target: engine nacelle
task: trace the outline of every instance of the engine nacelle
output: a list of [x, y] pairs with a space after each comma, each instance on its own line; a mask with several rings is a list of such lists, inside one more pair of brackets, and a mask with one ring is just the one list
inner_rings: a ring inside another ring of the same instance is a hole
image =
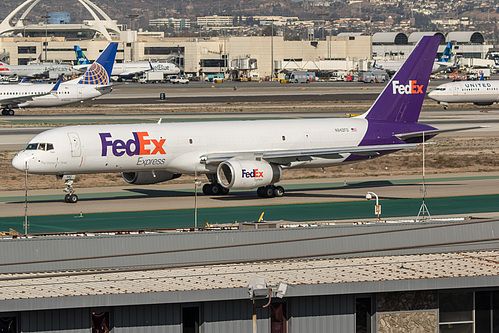
[[250, 189], [277, 183], [282, 177], [282, 168], [277, 165], [272, 165], [265, 161], [231, 159], [227, 161], [220, 163], [217, 169], [217, 177], [219, 184], [228, 189]]
[[166, 181], [177, 178], [182, 175], [166, 171], [141, 171], [139, 172], [123, 172], [122, 177], [127, 183], [139, 185], [143, 185], [154, 184]]

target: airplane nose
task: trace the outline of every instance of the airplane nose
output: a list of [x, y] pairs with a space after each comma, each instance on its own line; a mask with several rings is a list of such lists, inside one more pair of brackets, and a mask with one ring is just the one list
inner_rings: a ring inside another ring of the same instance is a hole
[[22, 153], [18, 153], [13, 159], [12, 161], [12, 165], [16, 170], [20, 171], [24, 171], [27, 166], [28, 160]]

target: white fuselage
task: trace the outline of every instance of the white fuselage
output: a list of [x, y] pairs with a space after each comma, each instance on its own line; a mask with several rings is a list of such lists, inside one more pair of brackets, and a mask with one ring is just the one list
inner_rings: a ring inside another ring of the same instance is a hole
[[4, 85], [0, 86], [0, 105], [11, 105], [16, 103], [3, 102], [5, 101], [3, 100], [30, 95], [41, 95], [35, 97], [31, 100], [17, 104], [20, 107], [49, 107], [69, 104], [97, 97], [102, 95], [111, 91], [111, 87], [100, 86], [80, 84], [76, 83], [81, 79], [77, 79], [67, 82], [61, 83], [57, 91], [52, 93], [49, 93], [54, 86], [54, 84], [42, 84], [24, 83], [13, 85]]
[[441, 103], [463, 103], [467, 102], [478, 103], [491, 103], [499, 101], [499, 80], [489, 80], [487, 81], [462, 81], [446, 83], [438, 86], [428, 94], [429, 97]]
[[[52, 150], [26, 149], [18, 153], [12, 163], [20, 171], [27, 162], [29, 172], [36, 174], [70, 174], [112, 172], [157, 171], [163, 170], [180, 173], [215, 173], [216, 166], [202, 163], [202, 156], [206, 154], [233, 154], [244, 153], [247, 158], [254, 160], [258, 157], [251, 152], [267, 152], [302, 149], [345, 147], [353, 147], [359, 144], [367, 130], [367, 120], [360, 118], [344, 119], [330, 118], [328, 119], [313, 119], [210, 122], [119, 125], [70, 126], [49, 130], [38, 135], [31, 140], [30, 144], [41, 143], [54, 145]], [[349, 154], [343, 154], [333, 158], [317, 158], [313, 157], [309, 160], [290, 162], [286, 167], [316, 167], [336, 165], [345, 161]]]
[[71, 65], [58, 64], [22, 65], [12, 65], [0, 64], [0, 75], [9, 76], [28, 77], [51, 76], [57, 77], [61, 75], [68, 76], [72, 76], [78, 73], [73, 69]]
[[111, 76], [125, 76], [132, 75], [130, 76], [138, 75], [145, 72], [150, 70], [159, 71], [163, 72], [164, 75], [179, 74], [180, 70], [177, 66], [171, 63], [153, 63], [149, 64], [148, 62], [141, 62], [137, 63], [115, 63], [112, 72]]

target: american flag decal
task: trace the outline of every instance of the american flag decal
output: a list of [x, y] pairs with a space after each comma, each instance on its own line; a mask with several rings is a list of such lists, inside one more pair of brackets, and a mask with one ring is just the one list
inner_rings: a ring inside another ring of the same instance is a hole
[[352, 133], [353, 132], [357, 132], [357, 129], [355, 128], [351, 128]]

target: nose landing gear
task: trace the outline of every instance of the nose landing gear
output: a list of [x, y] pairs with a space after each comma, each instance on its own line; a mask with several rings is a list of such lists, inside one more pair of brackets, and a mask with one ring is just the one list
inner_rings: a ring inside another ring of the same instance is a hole
[[76, 203], [78, 200], [78, 196], [73, 192], [75, 192], [73, 186], [75, 175], [65, 175], [61, 178], [65, 180], [65, 183], [66, 187], [63, 191], [67, 193], [64, 199], [66, 203]]

